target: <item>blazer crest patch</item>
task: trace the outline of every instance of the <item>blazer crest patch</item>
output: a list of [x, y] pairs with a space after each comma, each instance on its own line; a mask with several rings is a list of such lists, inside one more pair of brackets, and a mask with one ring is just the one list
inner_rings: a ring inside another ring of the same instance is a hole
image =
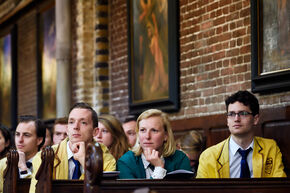
[[269, 157], [271, 158], [267, 158], [265, 168], [265, 173], [267, 174], [271, 174], [272, 169], [273, 165], [273, 158]]

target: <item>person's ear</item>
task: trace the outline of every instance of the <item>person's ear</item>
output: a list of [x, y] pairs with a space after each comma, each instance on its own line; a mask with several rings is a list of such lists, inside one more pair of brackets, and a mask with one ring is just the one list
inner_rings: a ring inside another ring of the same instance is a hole
[[168, 138], [168, 133], [166, 132], [165, 134], [164, 143], [167, 142]]
[[260, 114], [258, 114], [254, 116], [254, 125], [256, 126], [258, 124], [260, 116], [258, 115]]
[[99, 128], [97, 127], [96, 126], [93, 130], [93, 136], [96, 136], [98, 132]]
[[10, 140], [9, 140], [5, 142], [5, 147], [8, 147], [10, 144]]
[[37, 146], [39, 146], [42, 142], [44, 138], [42, 137], [38, 137], [37, 140]]

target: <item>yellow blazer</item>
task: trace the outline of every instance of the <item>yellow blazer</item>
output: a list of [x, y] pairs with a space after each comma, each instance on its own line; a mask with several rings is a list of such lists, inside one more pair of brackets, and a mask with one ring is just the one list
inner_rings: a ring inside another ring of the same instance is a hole
[[[268, 177], [287, 177], [284, 171], [284, 167], [282, 161], [282, 155], [279, 148], [274, 140], [260, 137], [254, 137], [254, 143], [252, 163], [253, 167], [253, 178]], [[218, 144], [208, 148], [201, 155], [199, 161], [199, 165], [196, 178], [230, 178], [229, 159], [229, 138]]]
[[[1, 159], [0, 162], [0, 193], [4, 192], [3, 191], [4, 177], [4, 170], [6, 169], [7, 165], [7, 157], [5, 157]], [[25, 178], [30, 178], [33, 176], [29, 175], [26, 175]]]
[[[68, 163], [67, 146], [68, 138], [67, 138], [61, 142], [60, 145], [56, 145], [52, 146], [53, 149], [55, 153], [54, 165], [53, 172], [53, 179], [61, 179], [65, 180], [68, 179], [68, 171], [69, 171], [68, 167]], [[106, 171], [115, 171], [116, 169], [116, 161], [105, 145], [101, 144], [100, 143], [103, 153], [103, 170]], [[37, 182], [38, 181], [34, 178], [41, 164], [41, 152], [39, 152], [34, 158], [32, 163], [34, 168], [31, 181], [30, 189], [29, 193], [34, 193], [35, 191], [35, 186]], [[84, 179], [84, 174], [82, 174], [80, 178], [80, 179]]]
[[3, 173], [6, 168], [7, 164], [6, 162], [7, 160], [6, 156], [5, 158], [1, 159], [0, 162], [0, 193], [4, 192], [3, 191], [4, 178], [3, 175], [4, 175]]

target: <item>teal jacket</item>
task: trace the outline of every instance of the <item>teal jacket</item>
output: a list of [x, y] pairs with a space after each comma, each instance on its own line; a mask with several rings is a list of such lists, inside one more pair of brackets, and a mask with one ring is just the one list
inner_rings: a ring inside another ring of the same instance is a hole
[[[117, 170], [120, 171], [119, 178], [122, 179], [145, 179], [146, 175], [144, 167], [141, 156], [135, 156], [133, 151], [129, 151], [126, 153], [118, 160], [117, 165]], [[170, 156], [164, 158], [165, 162], [164, 166], [167, 171], [167, 173], [170, 172], [181, 169], [191, 171], [190, 162], [187, 156], [182, 152], [178, 150], [176, 150], [174, 154]]]

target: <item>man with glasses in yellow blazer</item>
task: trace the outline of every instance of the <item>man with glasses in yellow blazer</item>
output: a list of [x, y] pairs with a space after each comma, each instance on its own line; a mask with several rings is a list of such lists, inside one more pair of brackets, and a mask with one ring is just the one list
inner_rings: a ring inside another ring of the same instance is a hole
[[239, 91], [226, 99], [227, 119], [227, 123], [231, 135], [225, 140], [205, 150], [201, 155], [199, 161], [199, 165], [197, 173], [197, 178], [249, 178], [272, 177], [286, 177], [282, 160], [282, 155], [279, 148], [274, 140], [254, 136], [254, 126], [258, 124], [259, 118], [259, 104], [257, 99], [254, 95], [247, 91]]

